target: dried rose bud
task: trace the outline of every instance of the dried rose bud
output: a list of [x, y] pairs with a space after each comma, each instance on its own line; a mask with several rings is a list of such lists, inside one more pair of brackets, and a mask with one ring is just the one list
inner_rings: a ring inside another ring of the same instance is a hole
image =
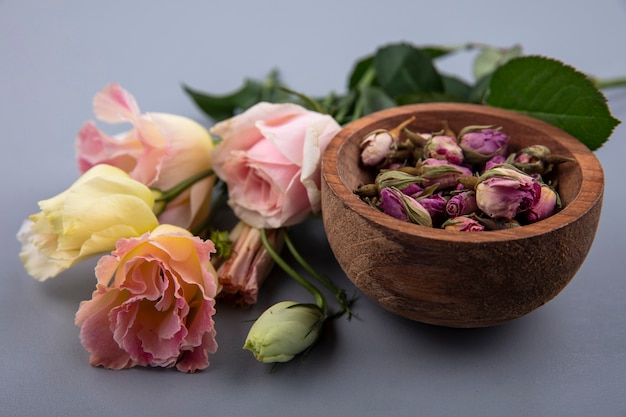
[[484, 231], [484, 226], [474, 218], [467, 216], [459, 216], [452, 219], [447, 220], [442, 226], [443, 229], [448, 230], [466, 232], [475, 232]]
[[509, 137], [498, 128], [494, 129], [490, 127], [480, 126], [468, 126], [459, 133], [459, 145], [464, 152], [466, 161], [473, 163], [483, 163], [494, 156], [499, 155], [504, 156], [507, 152]]
[[418, 202], [413, 198], [392, 187], [388, 187], [381, 190], [381, 207], [383, 212], [397, 219], [429, 227], [432, 227], [432, 220], [428, 211]]
[[423, 158], [431, 158], [448, 161], [449, 163], [456, 164], [462, 164], [464, 159], [463, 151], [459, 146], [455, 138], [450, 136], [442, 135], [437, 135], [430, 138], [424, 147], [423, 154]]
[[364, 165], [369, 166], [377, 166], [381, 164], [394, 154], [400, 152], [401, 154], [405, 150], [398, 150], [400, 142], [400, 133], [416, 118], [413, 116], [399, 124], [399, 125], [389, 130], [385, 129], [377, 129], [367, 135], [361, 142], [360, 146], [362, 150], [361, 155], [361, 159]]
[[414, 197], [418, 203], [422, 205], [429, 213], [433, 223], [439, 223], [443, 221], [446, 217], [446, 208], [447, 200], [439, 194], [432, 194], [427, 196], [419, 198]]
[[450, 163], [446, 161], [430, 158], [423, 160], [418, 169], [420, 175], [424, 180], [422, 186], [427, 187], [439, 183], [438, 190], [457, 187], [458, 179], [463, 176], [467, 176], [471, 177], [473, 175], [471, 170], [462, 166]]
[[411, 195], [419, 192], [423, 189], [418, 185], [422, 180], [422, 178], [403, 171], [395, 170], [388, 170], [380, 173], [376, 178], [376, 183], [380, 189], [388, 187], [393, 187], [401, 190], [404, 194]]
[[529, 174], [536, 174], [543, 175], [551, 171], [554, 165], [557, 165], [566, 162], [572, 162], [574, 159], [558, 155], [552, 154], [550, 149], [543, 145], [534, 145], [525, 148], [515, 155], [512, 164], [517, 168]]
[[533, 223], [553, 215], [560, 203], [559, 195], [549, 186], [544, 183], [541, 187], [541, 193], [537, 202], [533, 207], [524, 213], [524, 217], [529, 223]]
[[394, 140], [389, 131], [382, 129], [378, 129], [366, 136], [362, 141], [360, 145], [362, 150], [361, 155], [361, 160], [365, 166], [376, 166], [381, 164], [387, 157], [391, 153]]
[[504, 164], [506, 160], [505, 156], [501, 155], [496, 155], [486, 161], [483, 172], [484, 171], [486, 171], [496, 166]]
[[476, 189], [476, 197], [478, 208], [490, 217], [498, 219], [512, 219], [518, 214], [532, 208], [538, 200], [541, 193], [541, 185], [530, 176], [514, 168], [505, 165], [491, 169], [480, 175]]
[[551, 153], [550, 149], [546, 146], [542, 145], [535, 145], [524, 148], [516, 154], [515, 158], [515, 162], [517, 163], [532, 164], [542, 160], [549, 156]]
[[445, 209], [446, 213], [449, 217], [455, 217], [470, 214], [474, 212], [478, 209], [476, 201], [476, 196], [474, 191], [465, 191], [451, 197], [447, 202]]

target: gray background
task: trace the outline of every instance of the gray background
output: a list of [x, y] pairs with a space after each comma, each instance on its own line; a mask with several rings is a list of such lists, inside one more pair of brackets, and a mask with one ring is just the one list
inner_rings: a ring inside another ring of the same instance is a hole
[[[76, 132], [92, 115], [91, 98], [103, 85], [116, 80], [135, 95], [142, 110], [176, 113], [208, 123], [181, 90], [181, 82], [208, 92], [224, 93], [237, 88], [245, 77], [261, 78], [278, 66], [290, 86], [313, 95], [343, 90], [354, 60], [386, 43], [404, 40], [419, 44], [457, 44], [472, 41], [507, 46], [520, 43], [526, 52], [552, 56], [593, 75], [607, 78], [626, 74], [626, 0], [576, 1], [344, 1], [128, 1], [0, 0], [0, 95], [2, 207], [0, 222], [2, 241], [0, 295], [0, 416], [165, 416], [186, 415], [241, 416], [245, 415], [534, 416], [626, 416], [626, 324], [624, 160], [626, 156], [626, 125], [620, 125], [609, 143], [595, 153], [605, 167], [606, 187], [603, 214], [593, 248], [577, 276], [557, 298], [531, 314], [501, 327], [473, 330], [456, 330], [420, 324], [392, 315], [361, 296], [356, 305], [360, 320], [341, 320], [328, 327], [324, 338], [304, 363], [294, 361], [271, 372], [241, 348], [249, 323], [269, 304], [286, 299], [306, 300], [307, 294], [277, 271], [271, 276], [256, 307], [246, 312], [220, 307], [216, 316], [219, 347], [208, 370], [190, 376], [173, 370], [137, 369], [116, 372], [90, 367], [72, 319], [80, 301], [89, 298], [94, 285], [91, 260], [43, 284], [26, 275], [17, 256], [19, 245], [14, 237], [24, 217], [38, 210], [35, 202], [64, 190], [77, 176], [73, 147]], [[319, 221], [310, 221], [296, 228], [297, 242], [312, 247], [310, 260], [348, 290], [354, 290], [332, 259]], [[462, 55], [443, 61], [442, 69], [469, 78], [472, 55]], [[608, 92], [614, 116], [626, 121], [626, 90]]]

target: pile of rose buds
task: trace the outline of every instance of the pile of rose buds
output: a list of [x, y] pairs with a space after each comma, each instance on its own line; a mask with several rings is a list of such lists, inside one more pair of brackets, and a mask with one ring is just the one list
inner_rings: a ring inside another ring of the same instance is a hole
[[413, 117], [391, 130], [379, 129], [368, 134], [361, 142], [361, 163], [376, 171], [375, 183], [359, 186], [354, 192], [375, 208], [398, 219], [424, 226], [460, 231], [479, 231], [512, 228], [536, 222], [553, 214], [560, 209], [560, 199], [556, 189], [557, 181], [546, 176], [558, 164], [574, 160], [551, 154], [550, 149], [542, 145], [536, 145], [525, 148], [516, 153], [508, 153], [509, 136], [498, 126], [467, 126], [457, 134], [446, 128], [439, 132], [419, 133], [410, 131], [407, 127], [415, 118]]

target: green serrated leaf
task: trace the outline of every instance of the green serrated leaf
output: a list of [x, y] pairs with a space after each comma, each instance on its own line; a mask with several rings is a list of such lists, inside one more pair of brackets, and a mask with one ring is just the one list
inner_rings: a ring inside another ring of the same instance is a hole
[[443, 92], [443, 83], [440, 75], [436, 69], [430, 56], [422, 50], [403, 43], [386, 46], [378, 50], [374, 59], [374, 66], [378, 85], [392, 98], [402, 95], [424, 92]]
[[246, 80], [243, 86], [234, 92], [226, 95], [211, 95], [191, 88], [187, 86], [183, 86], [184, 91], [189, 95], [198, 107], [214, 121], [217, 122], [231, 117], [239, 110], [247, 109], [261, 100], [263, 88], [261, 83], [251, 80]]
[[486, 103], [492, 106], [504, 108], [527, 114], [559, 127], [577, 138], [592, 150], [596, 150], [606, 142], [620, 121], [612, 116], [604, 96], [586, 75], [567, 65], [553, 59], [539, 56], [527, 56], [513, 59], [497, 69], [492, 76]]

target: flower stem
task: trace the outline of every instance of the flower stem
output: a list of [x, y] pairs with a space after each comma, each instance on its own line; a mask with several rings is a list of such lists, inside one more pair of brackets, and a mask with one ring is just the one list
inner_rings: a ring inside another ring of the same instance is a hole
[[326, 114], [327, 112], [317, 101], [310, 97], [304, 94], [297, 91], [291, 89], [285, 86], [280, 86], [280, 89], [290, 94], [294, 95], [298, 97], [310, 105], [313, 109], [319, 113]]
[[155, 198], [155, 203], [161, 203], [161, 207], [156, 214], [157, 216], [163, 213], [168, 203], [177, 197], [188, 188], [197, 182], [214, 174], [213, 169], [207, 169], [196, 174], [184, 180], [171, 188], [167, 190], [163, 191], [159, 189], [152, 189], [160, 194], [159, 196]]
[[310, 274], [325, 287], [334, 293], [335, 297], [341, 308], [341, 314], [347, 311], [349, 320], [354, 314], [350, 308], [351, 301], [347, 301], [347, 296], [344, 289], [338, 287], [328, 278], [320, 274], [313, 268], [310, 265], [300, 254], [295, 247], [288, 234], [289, 233], [285, 233], [285, 243], [288, 249], [296, 261]]
[[262, 227], [261, 232], [261, 237], [263, 245], [275, 262], [291, 277], [313, 295], [316, 301], [316, 305], [321, 309], [325, 316], [328, 314], [328, 309], [326, 300], [323, 294], [313, 285], [287, 264], [274, 249], [268, 241], [266, 229]]
[[623, 78], [600, 79], [595, 79], [594, 82], [597, 88], [602, 89], [616, 87], [626, 86], [626, 77], [621, 77]]

